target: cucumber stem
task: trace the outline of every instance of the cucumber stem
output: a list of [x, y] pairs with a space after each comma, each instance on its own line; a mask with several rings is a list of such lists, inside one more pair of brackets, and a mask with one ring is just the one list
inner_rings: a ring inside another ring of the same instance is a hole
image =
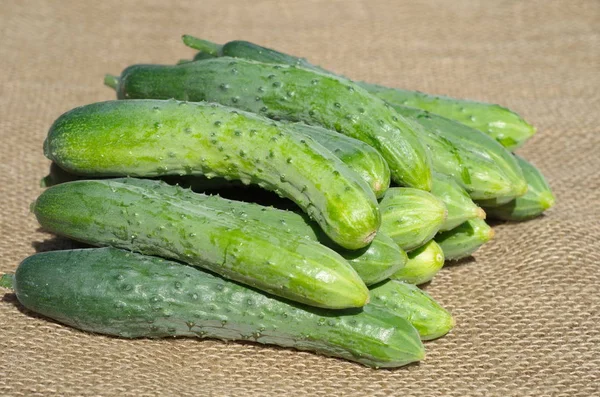
[[14, 289], [14, 274], [10, 273], [5, 273], [7, 274], [3, 274], [0, 278], [0, 287], [11, 289]]
[[200, 39], [189, 35], [183, 35], [182, 38], [184, 44], [189, 47], [197, 50], [211, 55], [215, 57], [219, 56], [220, 50], [221, 52], [222, 45], [217, 44], [209, 41]]
[[193, 62], [193, 60], [185, 59], [180, 59], [177, 63], [177, 65], [185, 64], [186, 63]]
[[104, 80], [104, 84], [107, 86], [116, 90], [118, 86], [119, 82], [119, 78], [116, 76], [110, 74], [106, 74]]

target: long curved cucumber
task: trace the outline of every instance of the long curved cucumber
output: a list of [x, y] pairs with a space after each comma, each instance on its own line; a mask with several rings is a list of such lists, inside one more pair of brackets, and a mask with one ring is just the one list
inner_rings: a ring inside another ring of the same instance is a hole
[[451, 314], [429, 295], [415, 285], [395, 280], [389, 280], [372, 287], [370, 290], [371, 301], [368, 305], [379, 306], [385, 308], [400, 316], [409, 320], [419, 333], [422, 340], [430, 340], [438, 338], [448, 333], [454, 327], [455, 322]]
[[446, 258], [442, 249], [434, 240], [430, 240], [425, 244], [418, 248], [408, 253], [408, 260], [406, 265], [390, 277], [393, 279], [398, 280], [412, 284], [419, 285], [431, 281], [443, 266]]
[[49, 231], [97, 246], [112, 246], [142, 253], [174, 259], [213, 271], [223, 276], [292, 300], [315, 306], [334, 308], [361, 307], [368, 301], [368, 290], [354, 269], [336, 252], [316, 242], [300, 236], [274, 233], [273, 229], [259, 222], [246, 219], [237, 213], [237, 203], [214, 196], [198, 195], [198, 199], [192, 203], [177, 195], [161, 194], [161, 190], [170, 188], [164, 182], [146, 181], [149, 186], [145, 187], [126, 179], [116, 180], [89, 180], [71, 182], [50, 187], [39, 196], [32, 208], [41, 226]]
[[434, 237], [446, 220], [447, 210], [443, 202], [432, 194], [424, 191], [412, 188], [396, 188], [389, 188], [380, 203], [380, 208], [382, 219], [381, 231], [391, 237], [404, 251], [409, 251], [422, 245]]
[[521, 221], [535, 218], [554, 205], [555, 198], [548, 183], [542, 173], [532, 164], [521, 157], [514, 155], [523, 171], [528, 187], [527, 193], [510, 202], [495, 206], [490, 203], [486, 203], [486, 212], [494, 219], [514, 221]]
[[204, 175], [210, 178], [218, 176], [258, 185], [290, 199], [311, 216], [336, 243], [348, 249], [362, 248], [372, 240], [380, 224], [380, 218], [375, 196], [366, 183], [328, 150], [310, 138], [282, 125], [273, 125], [271, 121], [256, 115], [215, 104], [152, 100], [112, 101], [91, 104], [76, 108], [60, 116], [51, 127], [44, 145], [45, 155], [70, 173], [91, 176], [136, 176], [147, 177], [171, 175]]
[[[429, 111], [474, 128], [488, 135], [510, 150], [518, 148], [535, 133], [535, 128], [514, 112], [506, 108], [494, 104], [476, 101], [459, 99], [443, 96], [425, 94], [421, 92], [387, 87], [363, 82], [356, 82], [371, 93], [383, 99], [390, 104], [408, 106]], [[187, 35], [183, 35], [184, 44], [200, 51], [193, 60], [207, 59], [211, 57], [224, 56], [249, 59], [261, 62], [294, 65], [327, 73], [329, 72], [309, 62], [305, 59], [293, 56], [245, 41], [237, 40], [221, 45]]]
[[128, 338], [150, 337], [157, 338], [177, 336], [251, 341], [256, 343], [278, 345], [346, 359], [374, 367], [398, 367], [424, 358], [424, 348], [414, 327], [406, 320], [378, 307], [370, 307], [363, 310], [331, 311], [288, 302], [180, 263], [112, 248], [90, 249], [47, 252], [34, 255], [24, 260], [17, 269], [12, 282], [18, 300], [30, 310], [82, 330]]
[[173, 98], [186, 100], [214, 102], [261, 114], [270, 118], [320, 125], [365, 142], [375, 148], [387, 161], [394, 181], [401, 185], [430, 190], [431, 186], [431, 173], [428, 156], [419, 139], [419, 126], [399, 115], [388, 105], [347, 79], [293, 66], [268, 64], [237, 58], [222, 57], [177, 65], [133, 65], [123, 71], [117, 87], [117, 97], [121, 99], [150, 98], [164, 99]]
[[470, 219], [477, 218], [485, 219], [486, 215], [483, 209], [476, 205], [465, 190], [456, 183], [454, 179], [446, 175], [434, 173], [433, 178], [433, 184], [431, 193], [443, 202], [447, 210], [447, 216], [445, 222], [440, 226], [439, 231], [445, 231], [450, 230]]
[[438, 234], [434, 239], [443, 251], [444, 255], [447, 260], [458, 260], [470, 256], [484, 244], [492, 239], [494, 235], [494, 231], [484, 220], [476, 218], [467, 221], [454, 229]]

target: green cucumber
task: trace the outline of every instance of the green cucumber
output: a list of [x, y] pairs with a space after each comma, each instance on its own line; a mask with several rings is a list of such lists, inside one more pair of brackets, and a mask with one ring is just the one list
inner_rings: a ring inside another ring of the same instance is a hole
[[431, 193], [443, 202], [447, 210], [447, 215], [446, 220], [441, 226], [439, 230], [442, 231], [450, 230], [470, 219], [477, 218], [485, 219], [486, 213], [472, 201], [468, 194], [462, 187], [457, 184], [453, 178], [442, 174], [434, 173], [433, 178], [433, 184]]
[[[429, 111], [466, 125], [488, 135], [510, 150], [514, 150], [520, 146], [535, 133], [535, 128], [514, 112], [498, 105], [478, 101], [464, 100], [442, 96], [435, 96], [415, 91], [392, 88], [361, 82], [357, 82], [367, 91], [393, 105], [409, 106]], [[331, 73], [309, 62], [305, 59], [293, 56], [248, 42], [237, 40], [220, 45], [185, 34], [183, 38], [184, 44], [200, 51], [193, 60], [201, 60], [219, 56], [224, 56], [248, 59], [266, 63], [271, 63], [293, 65], [326, 73]]]
[[444, 253], [442, 249], [434, 240], [430, 240], [425, 244], [417, 249], [408, 253], [408, 260], [405, 266], [390, 277], [393, 279], [398, 280], [417, 285], [431, 281], [443, 266], [445, 261]]
[[119, 80], [117, 95], [119, 99], [152, 98], [163, 99], [172, 98], [196, 101], [214, 102], [261, 114], [274, 119], [303, 122], [322, 126], [365, 142], [378, 150], [388, 163], [393, 180], [399, 184], [429, 190], [431, 186], [431, 175], [428, 156], [419, 139], [419, 126], [407, 121], [384, 102], [376, 98], [349, 80], [293, 66], [268, 64], [241, 59], [223, 57], [176, 65], [133, 65], [124, 70]]
[[147, 177], [173, 175], [204, 175], [209, 178], [217, 176], [255, 184], [289, 198], [312, 217], [337, 244], [349, 249], [359, 249], [369, 244], [381, 224], [375, 196], [366, 183], [328, 150], [310, 138], [280, 124], [275, 125], [269, 120], [256, 115], [214, 104], [153, 100], [130, 101], [111, 101], [91, 104], [74, 109], [60, 116], [51, 127], [44, 146], [46, 156], [71, 173], [89, 176], [138, 176]]
[[486, 211], [492, 219], [496, 219], [514, 221], [520, 221], [535, 218], [554, 205], [555, 198], [548, 183], [543, 175], [535, 166], [519, 156], [515, 155], [515, 157], [523, 171], [528, 187], [527, 193], [507, 203], [497, 206], [486, 204]]
[[380, 208], [382, 220], [381, 231], [391, 237], [404, 251], [409, 251], [422, 245], [434, 237], [446, 219], [447, 211], [443, 202], [432, 194], [421, 190], [410, 188], [396, 188], [389, 188], [380, 203]]
[[454, 327], [455, 322], [451, 314], [424, 291], [412, 284], [395, 280], [389, 280], [370, 288], [370, 293], [371, 301], [369, 305], [382, 307], [401, 317], [409, 320], [419, 333], [422, 340], [430, 340], [438, 338], [448, 333]]
[[492, 239], [494, 235], [493, 229], [482, 219], [472, 219], [451, 230], [439, 234], [434, 238], [443, 251], [444, 255], [447, 260], [458, 260], [469, 256], [484, 244]]
[[199, 337], [226, 340], [241, 340], [305, 350], [358, 362], [371, 367], [396, 367], [420, 360], [424, 357], [424, 349], [418, 333], [408, 321], [378, 307], [370, 307], [363, 310], [330, 311], [288, 302], [180, 263], [112, 248], [42, 252], [25, 259], [19, 266], [14, 277], [14, 288], [17, 298], [27, 309], [81, 330], [127, 338]]
[[314, 241], [295, 235], [274, 233], [273, 228], [259, 222], [246, 219], [237, 212], [238, 203], [215, 196], [197, 195], [198, 199], [193, 202], [185, 199], [183, 192], [179, 195], [163, 194], [161, 190], [172, 191], [167, 183], [156, 181], [145, 181], [146, 187], [128, 179], [75, 181], [54, 186], [43, 192], [33, 205], [32, 209], [42, 227], [47, 230], [86, 243], [99, 246], [112, 246], [142, 253], [170, 258], [213, 271], [223, 276], [292, 300], [315, 306], [334, 308], [361, 307], [368, 301], [368, 290], [353, 268], [336, 252]]

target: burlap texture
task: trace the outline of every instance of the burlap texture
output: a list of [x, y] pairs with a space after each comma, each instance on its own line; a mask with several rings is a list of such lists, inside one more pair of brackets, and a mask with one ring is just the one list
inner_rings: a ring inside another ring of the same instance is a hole
[[395, 370], [374, 370], [349, 362], [295, 351], [254, 345], [192, 340], [124, 340], [80, 332], [20, 310], [13, 295], [7, 293], [0, 304], [0, 395], [210, 395], [266, 395], [459, 396], [476, 395], [589, 396], [600, 393], [599, 239], [600, 137], [600, 3], [596, 1], [421, 1], [417, 2], [317, 0], [291, 1], [190, 1], [170, 5], [164, 1], [7, 1], [0, 2], [0, 79], [0, 232], [0, 272], [14, 270], [22, 259], [36, 251], [70, 247], [70, 243], [41, 231], [27, 207], [41, 191], [38, 184], [49, 164], [42, 154], [42, 142], [53, 119], [72, 107], [115, 97], [102, 83], [104, 72], [118, 73], [131, 63], [171, 63], [194, 54], [178, 41], [184, 32], [221, 42], [242, 38], [310, 58], [314, 62], [354, 78], [425, 91], [502, 103], [516, 110], [538, 127], [539, 132], [520, 152], [545, 172], [559, 200], [547, 216], [526, 223], [496, 225], [496, 238], [475, 255], [475, 259], [447, 266], [426, 290], [454, 313], [458, 325], [447, 337], [426, 344], [427, 358], [419, 364]]

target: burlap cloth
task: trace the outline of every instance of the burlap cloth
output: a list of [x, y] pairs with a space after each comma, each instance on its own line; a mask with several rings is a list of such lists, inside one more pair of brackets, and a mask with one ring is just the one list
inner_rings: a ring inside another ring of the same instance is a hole
[[49, 164], [42, 154], [42, 142], [53, 119], [75, 106], [114, 98], [113, 92], [102, 85], [104, 72], [118, 73], [130, 63], [170, 63], [194, 53], [179, 43], [181, 33], [190, 33], [219, 42], [242, 38], [296, 54], [353, 78], [426, 91], [501, 103], [516, 110], [538, 127], [539, 133], [519, 152], [540, 167], [550, 180], [559, 204], [545, 216], [524, 224], [498, 224], [496, 238], [476, 254], [474, 259], [445, 267], [426, 290], [454, 313], [458, 325], [447, 337], [426, 344], [427, 358], [419, 364], [395, 370], [374, 370], [349, 362], [284, 349], [206, 340], [124, 340], [80, 332], [21, 311], [10, 293], [0, 303], [0, 395], [210, 395], [271, 395], [452, 396], [483, 395], [588, 396], [600, 394], [600, 278], [599, 274], [600, 248], [600, 156], [600, 3], [596, 1], [422, 1], [418, 2], [370, 1], [192, 1], [170, 5], [165, 1], [1, 1], [0, 5], [0, 234], [0, 271], [13, 271], [23, 258], [37, 251], [70, 247], [68, 242], [41, 231], [27, 207], [41, 191], [38, 184]]

